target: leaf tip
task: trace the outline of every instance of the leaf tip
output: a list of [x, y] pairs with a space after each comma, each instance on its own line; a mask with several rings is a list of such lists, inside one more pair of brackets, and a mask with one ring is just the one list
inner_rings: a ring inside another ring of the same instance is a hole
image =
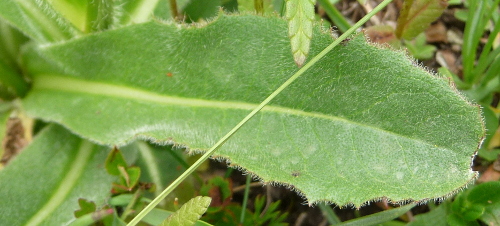
[[294, 60], [296, 64], [299, 68], [302, 67], [305, 62], [306, 58], [306, 57], [307, 56], [302, 53], [297, 53], [295, 54], [294, 55]]

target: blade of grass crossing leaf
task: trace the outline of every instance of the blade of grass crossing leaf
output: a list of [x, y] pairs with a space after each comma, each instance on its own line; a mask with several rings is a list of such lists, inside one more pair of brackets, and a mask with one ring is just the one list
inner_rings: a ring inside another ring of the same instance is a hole
[[343, 223], [339, 224], [336, 225], [338, 226], [362, 226], [375, 225], [389, 221], [398, 217], [402, 215], [408, 211], [416, 205], [414, 204], [410, 204], [412, 205], [408, 205], [388, 210], [362, 217], [347, 221]]
[[288, 31], [290, 39], [293, 56], [295, 63], [300, 67], [303, 65], [309, 52], [310, 44], [312, 37], [312, 25], [314, 17], [314, 0], [287, 0], [286, 5], [286, 17], [288, 21]]
[[323, 8], [328, 16], [335, 24], [340, 31], [343, 32], [347, 31], [351, 26], [349, 23], [339, 11], [327, 0], [318, 0], [319, 3]]
[[393, 0], [385, 0], [381, 3], [337, 39], [328, 46], [301, 68], [278, 88], [263, 101], [250, 113], [232, 129], [215, 144], [188, 169], [174, 181], [158, 196], [135, 217], [127, 226], [134, 226], [163, 199], [171, 192], [186, 178], [191, 174], [205, 161], [214, 154], [217, 149], [221, 146], [249, 120], [254, 116], [272, 100], [306, 71], [322, 58], [336, 46], [349, 36], [370, 19], [374, 15], [388, 5]]

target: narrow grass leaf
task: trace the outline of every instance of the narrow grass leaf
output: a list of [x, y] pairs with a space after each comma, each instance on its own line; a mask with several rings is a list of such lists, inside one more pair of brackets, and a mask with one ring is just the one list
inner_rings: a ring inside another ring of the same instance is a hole
[[[462, 50], [463, 62], [463, 79], [466, 83], [471, 84], [475, 81], [477, 81], [481, 78], [482, 74], [478, 73], [478, 74], [473, 73], [476, 66], [477, 49], [480, 43], [480, 40], [483, 35], [486, 26], [490, 18], [491, 14], [495, 8], [490, 5], [494, 1], [470, 0], [469, 3], [469, 12], [467, 18], [464, 34]], [[483, 67], [482, 64], [478, 66]], [[495, 2], [498, 4], [498, 1]]]
[[328, 16], [334, 23], [337, 28], [342, 32], [344, 32], [348, 30], [351, 26], [344, 16], [341, 14], [329, 0], [318, 0], [318, 2], [323, 8]]

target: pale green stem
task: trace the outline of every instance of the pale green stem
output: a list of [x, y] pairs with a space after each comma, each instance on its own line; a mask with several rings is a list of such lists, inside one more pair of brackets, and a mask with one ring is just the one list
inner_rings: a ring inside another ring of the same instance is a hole
[[333, 225], [341, 223], [341, 221], [335, 213], [333, 209], [328, 205], [323, 203], [318, 205], [322, 212], [324, 217], [326, 218], [329, 224]]
[[182, 182], [186, 178], [191, 174], [205, 161], [235, 133], [248, 121], [255, 115], [287, 87], [292, 83], [311, 67], [328, 53], [336, 46], [354, 32], [365, 23], [374, 15], [388, 5], [393, 0], [385, 0], [348, 30], [317, 55], [308, 62], [271, 94], [229, 132], [223, 137], [201, 157], [196, 162], [174, 181], [158, 196], [135, 217], [131, 222], [126, 225], [130, 226], [134, 226], [148, 213]]
[[136, 203], [140, 198], [142, 191], [140, 187], [134, 194], [132, 201], [127, 205], [120, 219], [125, 220], [129, 214], [133, 212], [133, 209], [132, 209]]
[[243, 225], [244, 222], [247, 205], [249, 194], [251, 178], [251, 176], [252, 175], [248, 174], [246, 180], [246, 185], [244, 193], [244, 197], [241, 210], [240, 219], [240, 225]]

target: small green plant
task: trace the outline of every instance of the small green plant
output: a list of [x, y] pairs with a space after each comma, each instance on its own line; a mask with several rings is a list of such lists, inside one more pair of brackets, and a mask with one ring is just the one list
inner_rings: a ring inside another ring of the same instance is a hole
[[[201, 219], [214, 225], [239, 225], [237, 224], [246, 225], [272, 225], [276, 226], [287, 225], [284, 221], [287, 216], [286, 212], [284, 215], [277, 210], [280, 204], [280, 201], [275, 202], [271, 203], [264, 211], [266, 197], [256, 197], [254, 204], [254, 210], [243, 209], [242, 206], [235, 203], [228, 204], [222, 208], [208, 210], [206, 216]], [[242, 223], [240, 220], [240, 214], [243, 210], [245, 213], [245, 217]]]
[[476, 185], [457, 195], [453, 199], [453, 201], [448, 200], [438, 206], [433, 208], [429, 213], [423, 214], [416, 216], [415, 221], [410, 223], [409, 226], [422, 225], [455, 225], [459, 226], [466, 225], [480, 225], [479, 220], [487, 225], [497, 225], [500, 223], [500, 219], [498, 218], [500, 210], [500, 181], [493, 181], [482, 184]]
[[407, 41], [405, 42], [405, 46], [410, 54], [417, 59], [423, 60], [427, 59], [431, 59], [434, 55], [437, 48], [435, 46], [427, 44], [426, 42], [426, 38], [424, 33], [420, 33], [422, 34], [417, 35], [413, 41]]

